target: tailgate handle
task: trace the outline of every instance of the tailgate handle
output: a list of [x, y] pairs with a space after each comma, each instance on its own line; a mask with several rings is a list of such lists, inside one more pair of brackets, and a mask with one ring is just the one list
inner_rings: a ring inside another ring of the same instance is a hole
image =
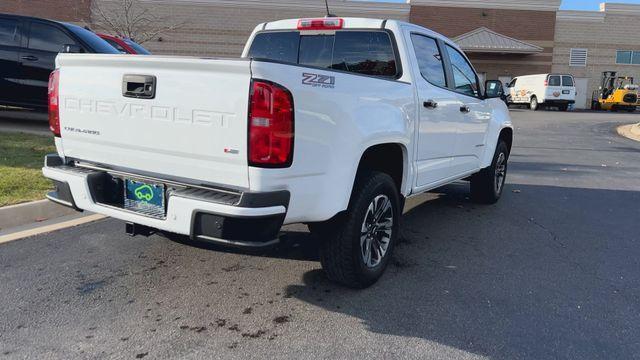
[[123, 96], [127, 97], [143, 99], [154, 99], [156, 90], [156, 77], [149, 75], [134, 75], [128, 74], [123, 76], [122, 89]]

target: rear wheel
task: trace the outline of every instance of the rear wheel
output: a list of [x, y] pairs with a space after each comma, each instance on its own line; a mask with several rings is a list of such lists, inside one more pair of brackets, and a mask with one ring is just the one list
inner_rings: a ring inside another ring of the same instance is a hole
[[501, 197], [506, 179], [508, 167], [508, 161], [509, 153], [506, 141], [500, 140], [496, 149], [493, 160], [491, 165], [472, 176], [470, 184], [471, 194], [472, 200], [479, 203], [492, 204], [496, 203]]
[[340, 219], [333, 219], [326, 223], [310, 225], [311, 232], [320, 237], [322, 241], [321, 252], [321, 262], [324, 270], [330, 279], [352, 288], [362, 288], [370, 286], [380, 278], [384, 271], [392, 254], [398, 234], [400, 211], [400, 195], [393, 180], [389, 175], [379, 172], [368, 172], [358, 177], [349, 207], [345, 215]]
[[534, 111], [538, 110], [539, 106], [539, 104], [537, 98], [538, 97], [532, 96], [530, 100], [530, 108], [533, 112]]
[[560, 110], [558, 111], [568, 111], [569, 106], [567, 105], [569, 104], [561, 104], [563, 105], [559, 105], [558, 109]]

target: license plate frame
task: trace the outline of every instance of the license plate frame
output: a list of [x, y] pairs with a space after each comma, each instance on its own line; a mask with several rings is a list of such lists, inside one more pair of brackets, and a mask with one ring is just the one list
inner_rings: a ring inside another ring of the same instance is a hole
[[562, 94], [566, 95], [570, 94], [570, 90], [564, 90], [563, 89]]
[[161, 219], [166, 219], [166, 185], [161, 183], [141, 179], [129, 178], [125, 178], [123, 182], [124, 190], [124, 209], [134, 212], [149, 217]]

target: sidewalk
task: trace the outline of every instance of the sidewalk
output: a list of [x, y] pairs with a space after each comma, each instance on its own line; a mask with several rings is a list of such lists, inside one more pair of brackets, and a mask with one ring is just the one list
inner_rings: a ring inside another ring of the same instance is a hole
[[0, 232], [10, 228], [12, 228], [28, 224], [40, 222], [47, 220], [61, 217], [76, 213], [76, 210], [56, 204], [48, 200], [39, 200], [31, 202], [8, 206], [0, 207]]
[[640, 141], [640, 123], [636, 124], [624, 125], [617, 128], [618, 134], [621, 134], [620, 135], [636, 141]]

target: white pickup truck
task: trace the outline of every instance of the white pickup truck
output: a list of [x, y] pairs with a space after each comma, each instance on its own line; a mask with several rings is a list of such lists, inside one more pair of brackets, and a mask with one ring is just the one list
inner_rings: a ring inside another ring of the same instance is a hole
[[305, 223], [321, 240], [321, 262], [329, 278], [351, 287], [366, 287], [381, 277], [397, 241], [404, 199], [461, 179], [470, 180], [472, 198], [483, 203], [495, 203], [502, 193], [513, 134], [507, 107], [501, 99], [502, 85], [495, 80], [481, 84], [469, 60], [452, 41], [433, 31], [400, 21], [353, 18], [288, 19], [258, 25], [253, 32], [240, 59], [229, 60], [158, 56], [59, 54], [49, 87], [49, 118], [58, 153], [46, 157], [43, 174], [54, 182], [57, 189], [47, 195], [54, 202], [124, 220], [131, 235], [160, 231], [188, 235], [195, 239], [235, 246], [258, 248], [276, 244], [282, 224]]

